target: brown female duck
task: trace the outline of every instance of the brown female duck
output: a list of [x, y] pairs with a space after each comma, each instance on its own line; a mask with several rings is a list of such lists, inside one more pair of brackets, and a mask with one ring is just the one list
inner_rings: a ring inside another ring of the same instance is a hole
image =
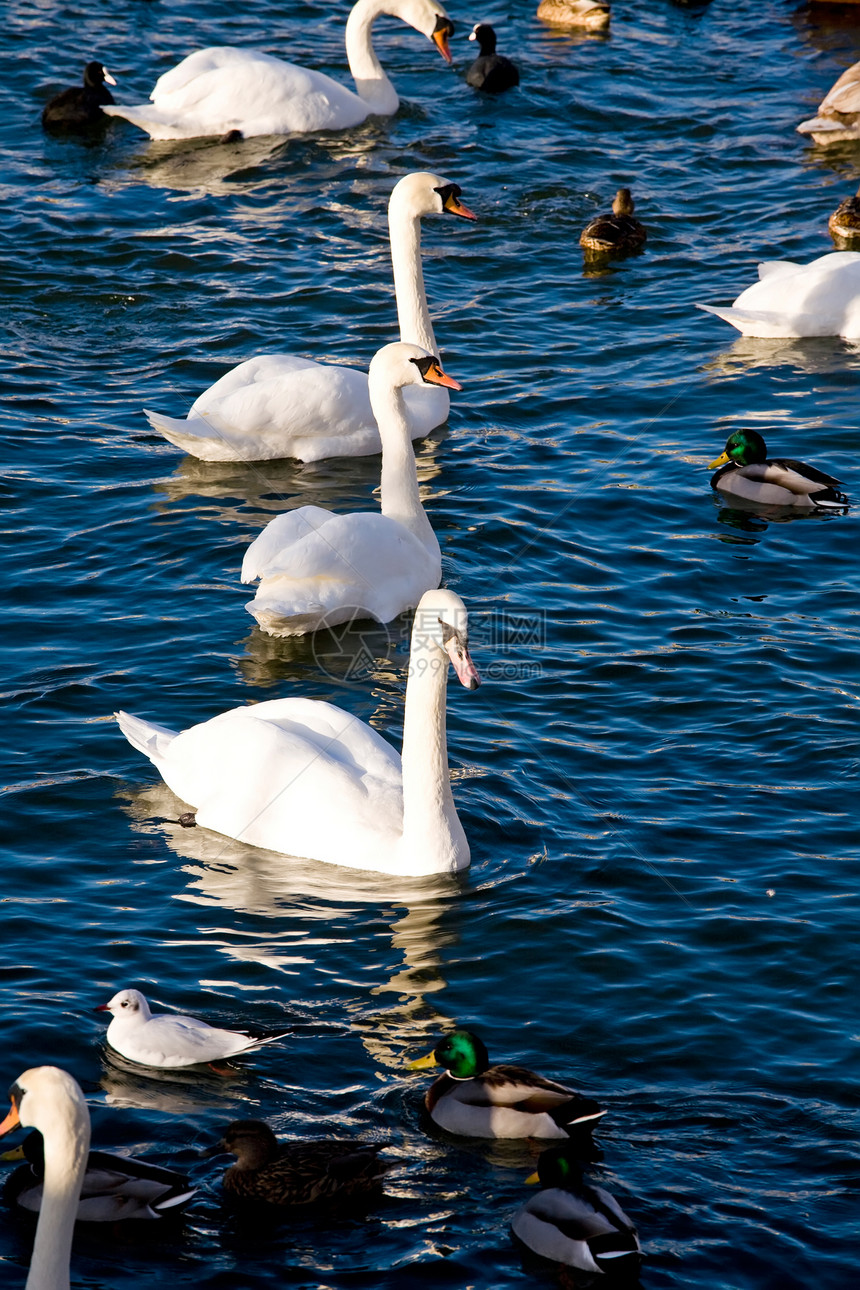
[[329, 1139], [280, 1143], [267, 1123], [255, 1120], [239, 1120], [230, 1124], [219, 1143], [205, 1152], [209, 1156], [222, 1151], [235, 1155], [238, 1161], [228, 1168], [223, 1179], [224, 1190], [236, 1198], [282, 1207], [358, 1199], [378, 1191], [382, 1178], [390, 1167], [376, 1158], [382, 1145], [353, 1140]]
[[589, 255], [620, 256], [641, 250], [645, 243], [647, 234], [642, 224], [633, 217], [634, 205], [630, 189], [620, 187], [612, 204], [612, 213], [598, 216], [589, 222], [580, 237], [580, 244]]

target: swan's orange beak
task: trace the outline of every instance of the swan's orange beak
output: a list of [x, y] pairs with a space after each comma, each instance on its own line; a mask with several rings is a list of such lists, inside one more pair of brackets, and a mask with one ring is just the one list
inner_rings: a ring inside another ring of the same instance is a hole
[[454, 26], [450, 19], [446, 17], [439, 16], [431, 38], [438, 48], [443, 57], [450, 65], [453, 61], [448, 39], [453, 35]]
[[452, 191], [445, 199], [443, 205], [446, 212], [465, 218], [472, 221], [476, 221], [477, 217], [473, 212], [460, 201], [458, 195]]
[[430, 383], [456, 390], [462, 390], [462, 385], [455, 379], [449, 376], [444, 372], [438, 359], [433, 359], [422, 372], [424, 381]]
[[0, 1125], [0, 1138], [20, 1126], [20, 1121], [17, 1106], [13, 1103], [8, 1114]]

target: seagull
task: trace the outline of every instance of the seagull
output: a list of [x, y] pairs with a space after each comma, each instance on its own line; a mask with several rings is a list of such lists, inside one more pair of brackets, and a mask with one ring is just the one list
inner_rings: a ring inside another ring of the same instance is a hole
[[137, 989], [123, 989], [116, 993], [107, 1003], [97, 1006], [96, 1011], [108, 1011], [114, 1014], [106, 1035], [109, 1046], [126, 1059], [141, 1065], [169, 1069], [217, 1061], [251, 1052], [263, 1045], [285, 1037], [286, 1032], [263, 1038], [256, 1038], [246, 1033], [216, 1028], [198, 1019], [186, 1015], [163, 1014], [153, 1015], [145, 997]]

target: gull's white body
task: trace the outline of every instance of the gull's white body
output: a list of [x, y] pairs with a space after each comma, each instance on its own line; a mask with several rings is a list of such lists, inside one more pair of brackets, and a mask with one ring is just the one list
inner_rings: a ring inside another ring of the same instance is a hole
[[759, 280], [740, 294], [731, 308], [705, 305], [696, 306], [723, 319], [747, 336], [765, 338], [788, 338], [830, 336], [860, 339], [860, 252], [838, 251], [823, 256], [805, 265], [788, 261], [770, 261], [758, 265]]
[[196, 1018], [177, 1014], [152, 1014], [146, 998], [138, 990], [126, 989], [116, 993], [101, 1009], [112, 1012], [112, 1019], [107, 1032], [107, 1043], [118, 1053], [129, 1061], [156, 1068], [171, 1069], [226, 1059], [253, 1051], [281, 1036], [259, 1039], [243, 1033], [213, 1027]]
[[397, 342], [380, 350], [372, 361], [369, 374], [370, 397], [383, 444], [379, 513], [362, 512], [339, 515], [315, 506], [303, 506], [276, 517], [266, 526], [244, 554], [242, 582], [260, 581], [255, 597], [246, 607], [264, 630], [273, 635], [295, 635], [369, 616], [385, 623], [417, 604], [424, 592], [438, 585], [441, 579], [441, 555], [438, 542], [421, 504], [416, 466], [403, 395], [406, 386], [423, 382], [414, 359], [428, 356], [420, 347]]
[[[290, 353], [258, 356], [236, 366], [200, 395], [184, 420], [149, 411], [145, 412], [153, 428], [185, 452], [207, 461], [276, 459], [292, 456], [306, 462], [341, 456], [363, 456], [381, 451], [381, 439], [369, 398], [367, 372], [337, 364], [322, 364]], [[392, 190], [388, 213], [395, 296], [401, 339], [438, 354], [426, 296], [421, 259], [421, 216], [444, 213], [438, 190], [449, 182], [434, 173], [418, 172], [403, 177]], [[411, 438], [422, 437], [448, 419], [449, 397], [444, 388], [424, 386], [406, 391]]]
[[[362, 869], [413, 876], [457, 871], [469, 865], [469, 848], [454, 806], [447, 763], [445, 705], [449, 655], [463, 683], [474, 689], [478, 681], [464, 644], [468, 618], [462, 600], [452, 592], [442, 589], [427, 593], [420, 601], [413, 628], [406, 699], [402, 758], [374, 729], [332, 704], [299, 698], [279, 699], [234, 709], [179, 734], [122, 712], [116, 715], [122, 730], [132, 744], [150, 758], [172, 791], [195, 808], [198, 825], [272, 851]], [[456, 629], [465, 655], [456, 659], [443, 640], [440, 620]]]
[[214, 47], [196, 51], [159, 78], [151, 94], [151, 105], [113, 105], [104, 111], [125, 118], [159, 141], [226, 134], [236, 129], [245, 137], [301, 133], [352, 128], [372, 114], [393, 115], [400, 104], [394, 87], [376, 57], [371, 40], [372, 23], [381, 13], [396, 16], [431, 39], [438, 17], [446, 17], [443, 7], [432, 0], [359, 0], [348, 17], [346, 32], [347, 56], [356, 91], [345, 88], [326, 75], [259, 52], [230, 47]]

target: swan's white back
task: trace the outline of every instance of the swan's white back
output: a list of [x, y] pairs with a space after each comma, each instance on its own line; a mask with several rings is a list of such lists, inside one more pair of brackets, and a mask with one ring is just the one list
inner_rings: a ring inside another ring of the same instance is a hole
[[741, 293], [730, 308], [701, 305], [699, 307], [720, 317], [734, 326], [744, 335], [756, 337], [804, 337], [825, 336], [860, 337], [860, 252], [841, 251], [827, 254], [806, 265], [770, 260], [762, 265], [759, 280]]

